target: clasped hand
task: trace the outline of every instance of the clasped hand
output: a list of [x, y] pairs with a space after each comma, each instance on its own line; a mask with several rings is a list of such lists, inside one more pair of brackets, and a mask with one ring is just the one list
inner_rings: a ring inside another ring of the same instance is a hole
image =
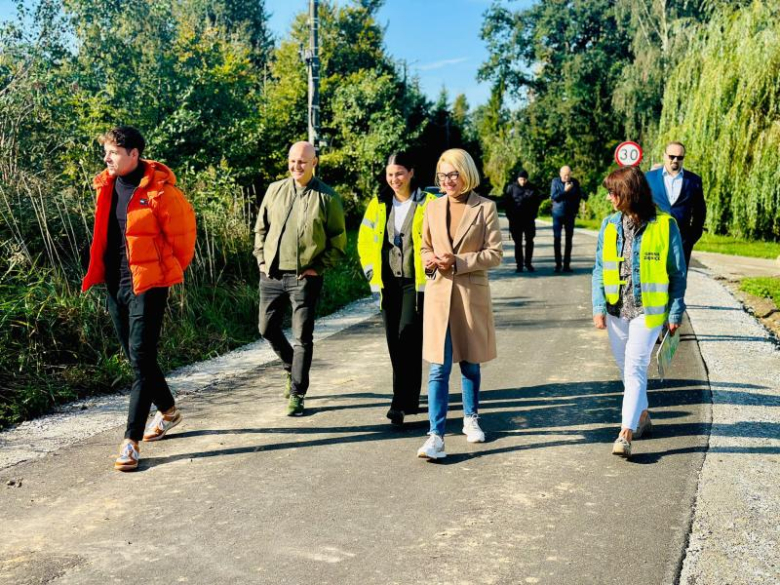
[[452, 267], [455, 262], [455, 255], [449, 252], [445, 252], [440, 255], [434, 255], [425, 260], [425, 267], [426, 271], [430, 271], [437, 269], [444, 271]]

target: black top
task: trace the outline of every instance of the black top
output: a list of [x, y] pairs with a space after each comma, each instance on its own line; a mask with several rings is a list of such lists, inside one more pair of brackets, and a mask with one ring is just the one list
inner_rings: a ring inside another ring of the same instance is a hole
[[524, 186], [520, 186], [516, 181], [508, 186], [506, 190], [505, 208], [508, 217], [523, 219], [535, 219], [537, 215], [541, 200], [534, 186], [527, 182]]
[[124, 176], [117, 177], [114, 183], [111, 212], [109, 218], [107, 245], [105, 254], [106, 280], [108, 286], [113, 288], [132, 287], [132, 276], [128, 262], [125, 236], [127, 221], [127, 212], [130, 201], [135, 191], [144, 175], [145, 167], [143, 162], [139, 162], [138, 168]]

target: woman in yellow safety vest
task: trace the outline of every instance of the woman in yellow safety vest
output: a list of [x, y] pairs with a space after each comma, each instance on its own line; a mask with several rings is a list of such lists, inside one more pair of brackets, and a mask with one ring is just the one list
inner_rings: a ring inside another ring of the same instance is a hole
[[686, 285], [686, 266], [681, 237], [677, 224], [671, 216], [656, 209], [649, 186], [642, 171], [635, 167], [625, 167], [611, 173], [603, 182], [608, 198], [616, 212], [605, 219], [600, 230], [592, 279], [593, 321], [598, 330], [607, 328], [612, 351], [620, 371], [624, 386], [621, 431], [613, 446], [612, 453], [627, 458], [631, 456], [631, 441], [651, 432], [652, 425], [648, 411], [647, 386], [647, 372], [655, 343], [665, 323], [671, 335], [675, 334], [680, 325], [685, 306], [683, 301]]
[[437, 197], [420, 190], [416, 185], [414, 163], [407, 153], [394, 153], [389, 157], [386, 168], [386, 180], [389, 187], [369, 202], [358, 234], [358, 252], [363, 270], [373, 293], [380, 293], [380, 303], [386, 334], [387, 343], [393, 369], [393, 398], [387, 416], [393, 425], [402, 426], [405, 415], [418, 414], [422, 375], [422, 324], [423, 300], [426, 278], [420, 252], [424, 214], [428, 202]]

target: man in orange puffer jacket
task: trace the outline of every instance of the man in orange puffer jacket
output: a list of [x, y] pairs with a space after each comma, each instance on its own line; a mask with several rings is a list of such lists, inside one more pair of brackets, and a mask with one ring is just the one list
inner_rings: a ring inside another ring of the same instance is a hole
[[[172, 171], [161, 163], [141, 158], [145, 144], [144, 138], [134, 127], [115, 127], [101, 137], [107, 169], [95, 178], [94, 186], [97, 191], [96, 211], [89, 265], [82, 287], [83, 292], [98, 284], [105, 284], [107, 289], [107, 306], [122, 346], [134, 372], [126, 433], [115, 466], [116, 470], [127, 471], [137, 469], [139, 456], [138, 442], [159, 440], [182, 419], [157, 361], [157, 349], [170, 286], [183, 282], [185, 270], [193, 258], [196, 238], [196, 223], [193, 208], [175, 185], [176, 180]], [[154, 419], [146, 424], [152, 402], [158, 407]]]

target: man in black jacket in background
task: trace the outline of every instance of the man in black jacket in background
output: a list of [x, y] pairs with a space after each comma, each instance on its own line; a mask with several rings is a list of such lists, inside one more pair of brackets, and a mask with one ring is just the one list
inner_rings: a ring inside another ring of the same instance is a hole
[[[541, 201], [537, 194], [535, 189], [528, 180], [528, 173], [522, 169], [517, 175], [517, 180], [508, 186], [505, 193], [505, 204], [506, 214], [509, 221], [511, 236], [515, 243], [515, 258], [517, 266], [516, 272], [523, 272], [524, 266], [530, 273], [535, 271], [532, 264], [535, 230], [535, 221]], [[521, 239], [525, 236], [525, 256], [523, 252], [523, 244]]]

